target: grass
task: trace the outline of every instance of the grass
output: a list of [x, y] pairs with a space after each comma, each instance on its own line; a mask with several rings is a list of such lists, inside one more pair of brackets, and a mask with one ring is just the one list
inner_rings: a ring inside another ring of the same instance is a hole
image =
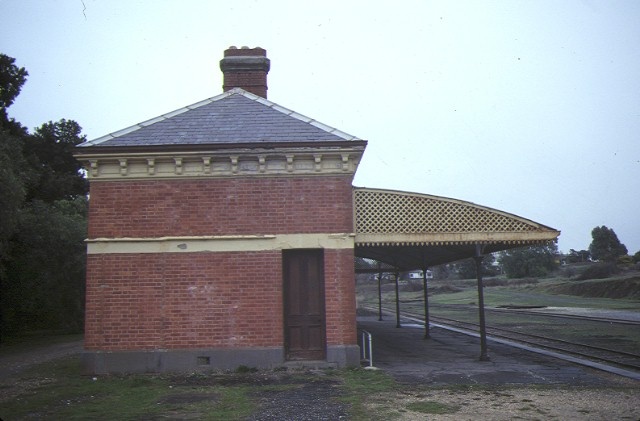
[[394, 390], [397, 386], [393, 379], [381, 371], [376, 370], [356, 369], [352, 369], [350, 370], [345, 370], [342, 374], [343, 387], [347, 393], [351, 395], [362, 396]]
[[371, 414], [367, 407], [367, 403], [375, 396], [387, 394], [396, 390], [398, 386], [390, 376], [380, 371], [360, 369], [342, 371], [342, 379], [344, 394], [339, 401], [349, 404], [351, 408], [350, 413], [354, 420], [382, 420], [391, 419], [392, 408], [382, 406], [377, 409], [375, 416]]
[[419, 401], [407, 404], [407, 409], [411, 411], [416, 412], [427, 414], [448, 414], [457, 412], [460, 408], [457, 406], [445, 404], [434, 401]]
[[[242, 420], [259, 410], [257, 396], [268, 391], [286, 391], [318, 380], [317, 375], [302, 372], [287, 376], [291, 383], [266, 384], [254, 383], [248, 380], [254, 374], [259, 376], [264, 373], [251, 370], [250, 374], [235, 371], [226, 373], [179, 375], [134, 375], [90, 376], [82, 375], [77, 356], [60, 359], [50, 363], [35, 366], [21, 374], [16, 380], [23, 387], [20, 394], [0, 403], [0, 418], [13, 420], [28, 419], [102, 420], [175, 419], [220, 420]], [[435, 402], [410, 404], [406, 409], [389, 397], [396, 396], [402, 388], [387, 374], [381, 371], [361, 369], [327, 370], [324, 379], [333, 380], [340, 391], [336, 400], [349, 407], [349, 420], [390, 420], [409, 410], [426, 414], [451, 413], [455, 408]]]
[[36, 366], [21, 375], [18, 382], [28, 385], [27, 390], [16, 398], [2, 404], [4, 419], [18, 419], [26, 417], [78, 420], [83, 419], [131, 419], [137, 415], [158, 413], [157, 400], [166, 394], [169, 385], [161, 379], [144, 377], [120, 377], [116, 376], [96, 378], [81, 375], [78, 358], [65, 358], [46, 364]]
[[[285, 381], [272, 384], [254, 380], [263, 378], [264, 373], [252, 369], [223, 373], [180, 375], [129, 375], [87, 376], [82, 374], [79, 360], [76, 355], [31, 367], [12, 380], [13, 386], [6, 385], [0, 392], [0, 418], [9, 420], [36, 419], [94, 420], [181, 419], [216, 420], [242, 420], [259, 410], [258, 404], [259, 396], [269, 392], [291, 390], [319, 380], [317, 374], [301, 373], [271, 372], [284, 376]], [[373, 396], [397, 390], [397, 383], [384, 372], [361, 369], [328, 370], [324, 378], [334, 381], [340, 390], [338, 401], [349, 405], [352, 420], [372, 420], [367, 411], [367, 403]], [[10, 400], [2, 396], [13, 391], [16, 384], [21, 388]]]
[[[603, 280], [576, 281], [564, 278], [558, 278], [523, 280], [510, 280], [502, 278], [490, 278], [485, 280], [484, 297], [485, 305], [489, 307], [509, 305], [520, 306], [587, 307], [601, 309], [614, 309], [640, 311], [640, 300], [636, 299], [640, 285], [630, 283], [628, 276]], [[430, 297], [429, 302], [434, 305], [468, 305], [477, 303], [477, 291], [476, 280], [431, 280], [429, 284]], [[377, 304], [377, 285], [373, 283], [358, 285], [358, 300], [362, 303]], [[401, 287], [400, 298], [403, 302], [420, 302], [424, 299], [422, 290], [404, 291]], [[623, 283], [628, 289], [626, 293], [629, 298], [606, 298], [607, 292], [613, 289]], [[395, 303], [395, 292], [392, 284], [383, 284], [383, 302]]]
[[175, 414], [188, 415], [194, 419], [228, 420], [241, 419], [251, 414], [255, 407], [248, 397], [248, 386], [195, 386], [177, 383], [171, 377], [156, 375], [101, 376], [95, 377], [82, 375], [78, 357], [69, 357], [49, 363], [38, 365], [21, 374], [17, 381], [24, 389], [18, 396], [2, 403], [0, 416], [4, 419], [19, 419], [34, 418], [38, 419], [95, 420], [114, 420], [152, 419], [157, 416], [172, 418]]
[[[507, 286], [485, 287], [484, 292], [485, 305], [490, 306], [510, 305], [525, 306], [585, 307], [611, 309], [623, 309], [640, 310], [640, 301], [633, 299], [618, 299], [591, 297], [563, 294], [557, 294], [549, 291], [552, 286], [564, 283], [551, 280], [541, 282], [535, 285], [521, 286]], [[447, 294], [439, 294], [429, 298], [432, 304], [465, 304], [477, 302], [477, 289], [475, 285], [458, 292]]]

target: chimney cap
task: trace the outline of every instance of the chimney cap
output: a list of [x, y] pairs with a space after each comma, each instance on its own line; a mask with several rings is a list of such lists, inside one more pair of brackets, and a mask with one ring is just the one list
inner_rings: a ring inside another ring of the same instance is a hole
[[250, 48], [246, 46], [239, 48], [235, 46], [231, 46], [226, 50], [224, 52], [224, 57], [237, 56], [253, 56], [266, 57], [266, 50], [260, 47]]

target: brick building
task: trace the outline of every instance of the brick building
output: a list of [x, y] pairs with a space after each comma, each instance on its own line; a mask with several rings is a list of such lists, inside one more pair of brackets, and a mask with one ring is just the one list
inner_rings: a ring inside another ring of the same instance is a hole
[[[482, 254], [556, 240], [560, 231], [515, 215], [460, 200], [415, 193], [352, 187], [352, 181], [367, 143], [267, 100], [267, 75], [270, 64], [264, 49], [229, 48], [221, 62], [225, 93], [78, 146], [76, 156], [86, 167], [90, 183], [85, 340], [85, 370], [96, 373], [182, 371], [215, 368], [231, 369], [238, 366], [273, 367], [289, 362], [321, 361], [341, 367], [360, 363], [356, 335], [354, 255], [378, 261], [398, 272], [418, 269], [427, 274], [427, 267], [472, 257], [480, 263]], [[486, 356], [484, 325], [481, 320], [481, 353]], [[482, 278], [478, 272], [479, 300], [482, 304]], [[427, 305], [427, 282], [425, 277], [425, 309]], [[425, 327], [430, 324], [425, 310]]]
[[264, 49], [229, 48], [220, 64], [225, 77], [223, 94], [81, 145], [75, 154], [86, 166], [91, 183], [88, 240], [85, 347], [85, 361], [88, 372], [168, 371], [246, 366], [270, 367], [297, 360], [321, 360], [340, 366], [358, 364], [359, 358], [356, 341], [352, 180], [367, 143], [266, 100], [269, 63]]

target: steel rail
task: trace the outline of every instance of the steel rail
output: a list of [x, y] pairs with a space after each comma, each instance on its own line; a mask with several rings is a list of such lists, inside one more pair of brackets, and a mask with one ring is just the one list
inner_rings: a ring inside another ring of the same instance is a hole
[[[485, 307], [486, 312], [532, 315], [544, 317], [557, 318], [573, 319], [607, 323], [625, 324], [626, 325], [640, 326], [640, 320], [634, 320], [614, 318], [600, 317], [577, 315], [553, 313], [542, 311], [532, 311], [524, 309], [495, 308]], [[412, 304], [422, 302], [420, 299], [414, 299], [410, 300], [400, 300], [401, 303]], [[431, 304], [431, 307], [436, 308], [455, 308], [447, 305], [439, 304]]]
[[600, 317], [576, 315], [552, 313], [548, 313], [543, 311], [530, 311], [519, 309], [487, 308], [486, 311], [507, 313], [514, 314], [537, 315], [535, 316], [547, 317], [571, 319], [583, 320], [596, 322], [621, 324], [628, 325], [640, 326], [640, 321], [624, 319]]

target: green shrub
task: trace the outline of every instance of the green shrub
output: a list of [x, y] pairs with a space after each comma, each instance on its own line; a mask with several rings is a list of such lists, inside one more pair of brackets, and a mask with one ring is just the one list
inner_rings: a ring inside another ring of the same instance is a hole
[[609, 277], [618, 271], [615, 264], [607, 263], [598, 263], [588, 267], [578, 276], [577, 280], [600, 279], [604, 279]]

